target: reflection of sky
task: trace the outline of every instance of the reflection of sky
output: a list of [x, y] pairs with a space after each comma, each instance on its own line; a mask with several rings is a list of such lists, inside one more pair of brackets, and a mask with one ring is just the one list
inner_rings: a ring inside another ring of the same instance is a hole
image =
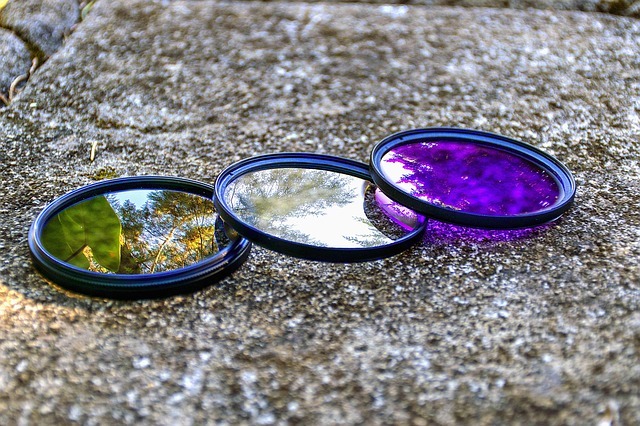
[[156, 191], [152, 190], [148, 190], [136, 189], [137, 190], [132, 190], [117, 192], [110, 194], [110, 195], [119, 202], [121, 206], [127, 201], [131, 202], [138, 210], [142, 208], [148, 200], [148, 195]]
[[311, 240], [319, 242], [328, 247], [343, 247], [347, 248], [362, 247], [354, 238], [364, 237], [370, 239], [372, 235], [385, 240], [381, 243], [389, 243], [393, 241], [387, 237], [374, 227], [366, 216], [364, 210], [364, 190], [367, 183], [356, 177], [344, 176], [344, 189], [355, 195], [346, 205], [330, 204], [312, 216], [300, 217], [289, 217], [283, 222], [286, 226], [300, 231], [309, 236]]
[[409, 181], [403, 181], [403, 179], [407, 174], [407, 172], [411, 170], [405, 168], [403, 164], [399, 162], [386, 161], [386, 159], [383, 159], [380, 164], [380, 168], [385, 176], [389, 181], [393, 182], [393, 186], [402, 190], [406, 193], [411, 194], [415, 191], [415, 184]]
[[[277, 168], [255, 171], [242, 175], [225, 189], [225, 198], [240, 219], [268, 234], [287, 240], [320, 247], [349, 248], [371, 247], [389, 244], [397, 238], [387, 236], [392, 221], [388, 220], [384, 221], [385, 216], [379, 211], [375, 211], [375, 203], [368, 205], [369, 196], [364, 194], [370, 183], [362, 179], [335, 171], [298, 168]], [[371, 221], [366, 214], [373, 214]]]

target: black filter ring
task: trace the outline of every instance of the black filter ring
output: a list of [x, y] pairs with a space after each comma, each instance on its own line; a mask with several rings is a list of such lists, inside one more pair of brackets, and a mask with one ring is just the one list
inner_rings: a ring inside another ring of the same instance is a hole
[[[576, 189], [576, 183], [569, 169], [554, 157], [529, 144], [497, 134], [474, 130], [454, 128], [425, 128], [405, 131], [390, 135], [377, 144], [372, 151], [370, 159], [370, 172], [374, 183], [391, 199], [412, 209], [417, 212], [441, 221], [470, 227], [494, 229], [513, 229], [537, 226], [557, 219], [570, 208], [574, 200]], [[561, 195], [553, 205], [536, 212], [507, 216], [496, 216], [465, 212], [430, 203], [412, 195], [398, 188], [395, 183], [386, 177], [381, 168], [382, 159], [391, 149], [408, 144], [442, 140], [469, 142], [505, 151], [524, 158], [545, 171], [557, 182]]]
[[285, 168], [302, 168], [331, 171], [348, 175], [372, 182], [370, 173], [366, 164], [344, 158], [319, 154], [303, 153], [281, 153], [264, 155], [248, 158], [231, 165], [221, 172], [215, 183], [214, 204], [221, 217], [239, 233], [251, 241], [268, 249], [292, 256], [312, 260], [332, 262], [357, 262], [375, 260], [395, 255], [405, 250], [420, 240], [426, 227], [426, 220], [421, 220], [418, 226], [399, 239], [385, 245], [370, 247], [347, 248], [337, 247], [324, 247], [301, 243], [280, 238], [262, 231], [240, 219], [225, 200], [224, 195], [227, 188], [234, 180], [248, 173], [263, 170]]
[[75, 190], [56, 199], [39, 214], [31, 226], [28, 236], [28, 243], [34, 263], [38, 270], [55, 284], [72, 291], [92, 296], [119, 299], [129, 299], [156, 298], [193, 292], [220, 280], [238, 268], [246, 259], [250, 251], [251, 242], [239, 236], [229, 235], [230, 243], [216, 254], [201, 261], [183, 268], [150, 274], [131, 275], [127, 274], [106, 274], [85, 270], [55, 258], [44, 247], [41, 240], [42, 230], [48, 221], [63, 210], [77, 203], [92, 197], [118, 191], [141, 189], [173, 190], [202, 196], [211, 200], [213, 193], [213, 186], [185, 178], [156, 176], [142, 176], [121, 178], [99, 182]]

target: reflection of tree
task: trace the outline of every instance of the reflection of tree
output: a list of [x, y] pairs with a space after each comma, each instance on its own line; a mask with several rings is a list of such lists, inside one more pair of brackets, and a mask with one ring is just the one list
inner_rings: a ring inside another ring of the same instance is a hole
[[147, 196], [147, 200], [141, 207], [129, 200], [117, 204], [122, 223], [123, 235], [121, 250], [121, 263], [119, 273], [133, 274], [158, 272], [180, 268], [197, 262], [217, 252], [219, 247], [216, 238], [216, 214], [211, 200], [192, 194], [175, 191], [152, 191]]
[[228, 187], [225, 196], [227, 201], [237, 215], [245, 221], [263, 231], [289, 240], [318, 245], [323, 245], [301, 229], [292, 229], [290, 219], [311, 217], [323, 215], [328, 209], [349, 204], [358, 194], [352, 182], [356, 178], [329, 171], [293, 168], [264, 170], [246, 174], [235, 181]]
[[395, 148], [383, 156], [382, 166], [388, 169], [402, 168], [402, 175], [395, 180], [411, 194], [432, 204], [467, 212], [492, 215], [513, 215], [538, 211], [551, 205], [557, 200], [559, 193], [558, 186], [553, 178], [544, 170], [524, 158], [506, 151], [459, 141], [438, 141], [406, 144]]
[[[430, 193], [435, 184], [442, 186], [449, 182], [438, 182], [436, 172], [433, 167], [434, 162], [446, 161], [451, 155], [455, 155], [455, 151], [450, 152], [448, 151], [442, 152], [437, 143], [418, 143], [416, 144], [410, 144], [397, 147], [384, 156], [383, 163], [395, 163], [401, 165], [403, 170], [403, 174], [398, 181], [400, 183], [411, 184], [411, 194], [438, 205], [439, 201]], [[448, 188], [443, 188], [441, 192], [445, 194], [449, 192]]]
[[119, 273], [138, 274], [142, 273], [142, 269], [140, 260], [148, 249], [148, 245], [142, 235], [147, 217], [144, 210], [138, 211], [135, 204], [126, 199], [119, 211], [121, 219], [123, 232], [123, 238], [121, 242], [121, 263]]
[[227, 245], [229, 240], [224, 231], [222, 222], [216, 215], [212, 201], [203, 197], [178, 191], [165, 191], [133, 190], [94, 197], [69, 207], [47, 222], [42, 232], [43, 246], [56, 258], [81, 268], [103, 273], [144, 274], [176, 269], [190, 265], [216, 253], [221, 245]]

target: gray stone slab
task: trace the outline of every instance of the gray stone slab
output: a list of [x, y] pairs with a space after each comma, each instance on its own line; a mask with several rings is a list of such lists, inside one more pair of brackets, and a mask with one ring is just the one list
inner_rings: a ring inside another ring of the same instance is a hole
[[51, 56], [60, 48], [65, 37], [71, 32], [71, 28], [78, 22], [80, 15], [77, 0], [11, 0], [0, 12], [0, 26], [11, 29], [17, 33], [43, 56]]
[[[634, 0], [332, 0], [335, 2], [344, 2], [374, 4], [424, 5], [431, 6], [485, 7], [525, 9], [530, 8], [553, 10], [577, 10], [591, 12], [599, 12], [627, 16], [640, 17], [640, 1]], [[321, 3], [327, 0], [305, 0], [311, 3], [317, 2]]]
[[[0, 112], [0, 172], [2, 176], [0, 218], [0, 423], [68, 423], [250, 423], [581, 424], [616, 420], [623, 424], [639, 423], [640, 245], [638, 145], [640, 141], [640, 23], [632, 19], [584, 13], [388, 6], [189, 2], [137, 1], [100, 2], [63, 48], [38, 70], [15, 104]], [[256, 247], [246, 264], [229, 278], [193, 295], [153, 301], [115, 302], [73, 296], [50, 285], [31, 267], [26, 241], [29, 224], [46, 203], [70, 190], [103, 177], [150, 174], [177, 175], [210, 182], [228, 163], [256, 154], [285, 151], [323, 152], [365, 161], [374, 143], [391, 132], [418, 126], [461, 126], [490, 130], [525, 140], [561, 158], [575, 173], [579, 188], [575, 206], [557, 224], [531, 231], [485, 233], [432, 224], [423, 243], [391, 259], [348, 265], [300, 261]], [[98, 143], [95, 162], [88, 160], [92, 143]]]
[[[31, 55], [25, 43], [11, 31], [0, 28], [0, 93], [8, 97], [10, 87], [13, 81], [21, 75], [28, 74], [31, 64]], [[1, 102], [0, 107], [5, 106]]]

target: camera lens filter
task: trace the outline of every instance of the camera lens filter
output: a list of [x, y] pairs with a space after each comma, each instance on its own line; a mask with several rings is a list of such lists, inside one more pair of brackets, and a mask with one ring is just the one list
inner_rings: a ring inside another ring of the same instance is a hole
[[94, 296], [128, 299], [162, 297], [196, 290], [216, 282], [240, 266], [248, 256], [252, 242], [285, 254], [306, 259], [335, 262], [370, 261], [398, 254], [421, 239], [429, 218], [469, 227], [493, 229], [529, 228], [558, 219], [572, 204], [577, 187], [569, 170], [553, 157], [528, 144], [496, 134], [463, 129], [431, 128], [405, 131], [387, 137], [372, 149], [370, 165], [334, 156], [304, 153], [280, 153], [249, 158], [228, 166], [218, 177], [214, 186], [188, 179], [157, 176], [130, 177], [99, 182], [70, 192], [49, 204], [34, 221], [29, 232], [29, 245], [35, 265], [48, 278], [66, 289]]

